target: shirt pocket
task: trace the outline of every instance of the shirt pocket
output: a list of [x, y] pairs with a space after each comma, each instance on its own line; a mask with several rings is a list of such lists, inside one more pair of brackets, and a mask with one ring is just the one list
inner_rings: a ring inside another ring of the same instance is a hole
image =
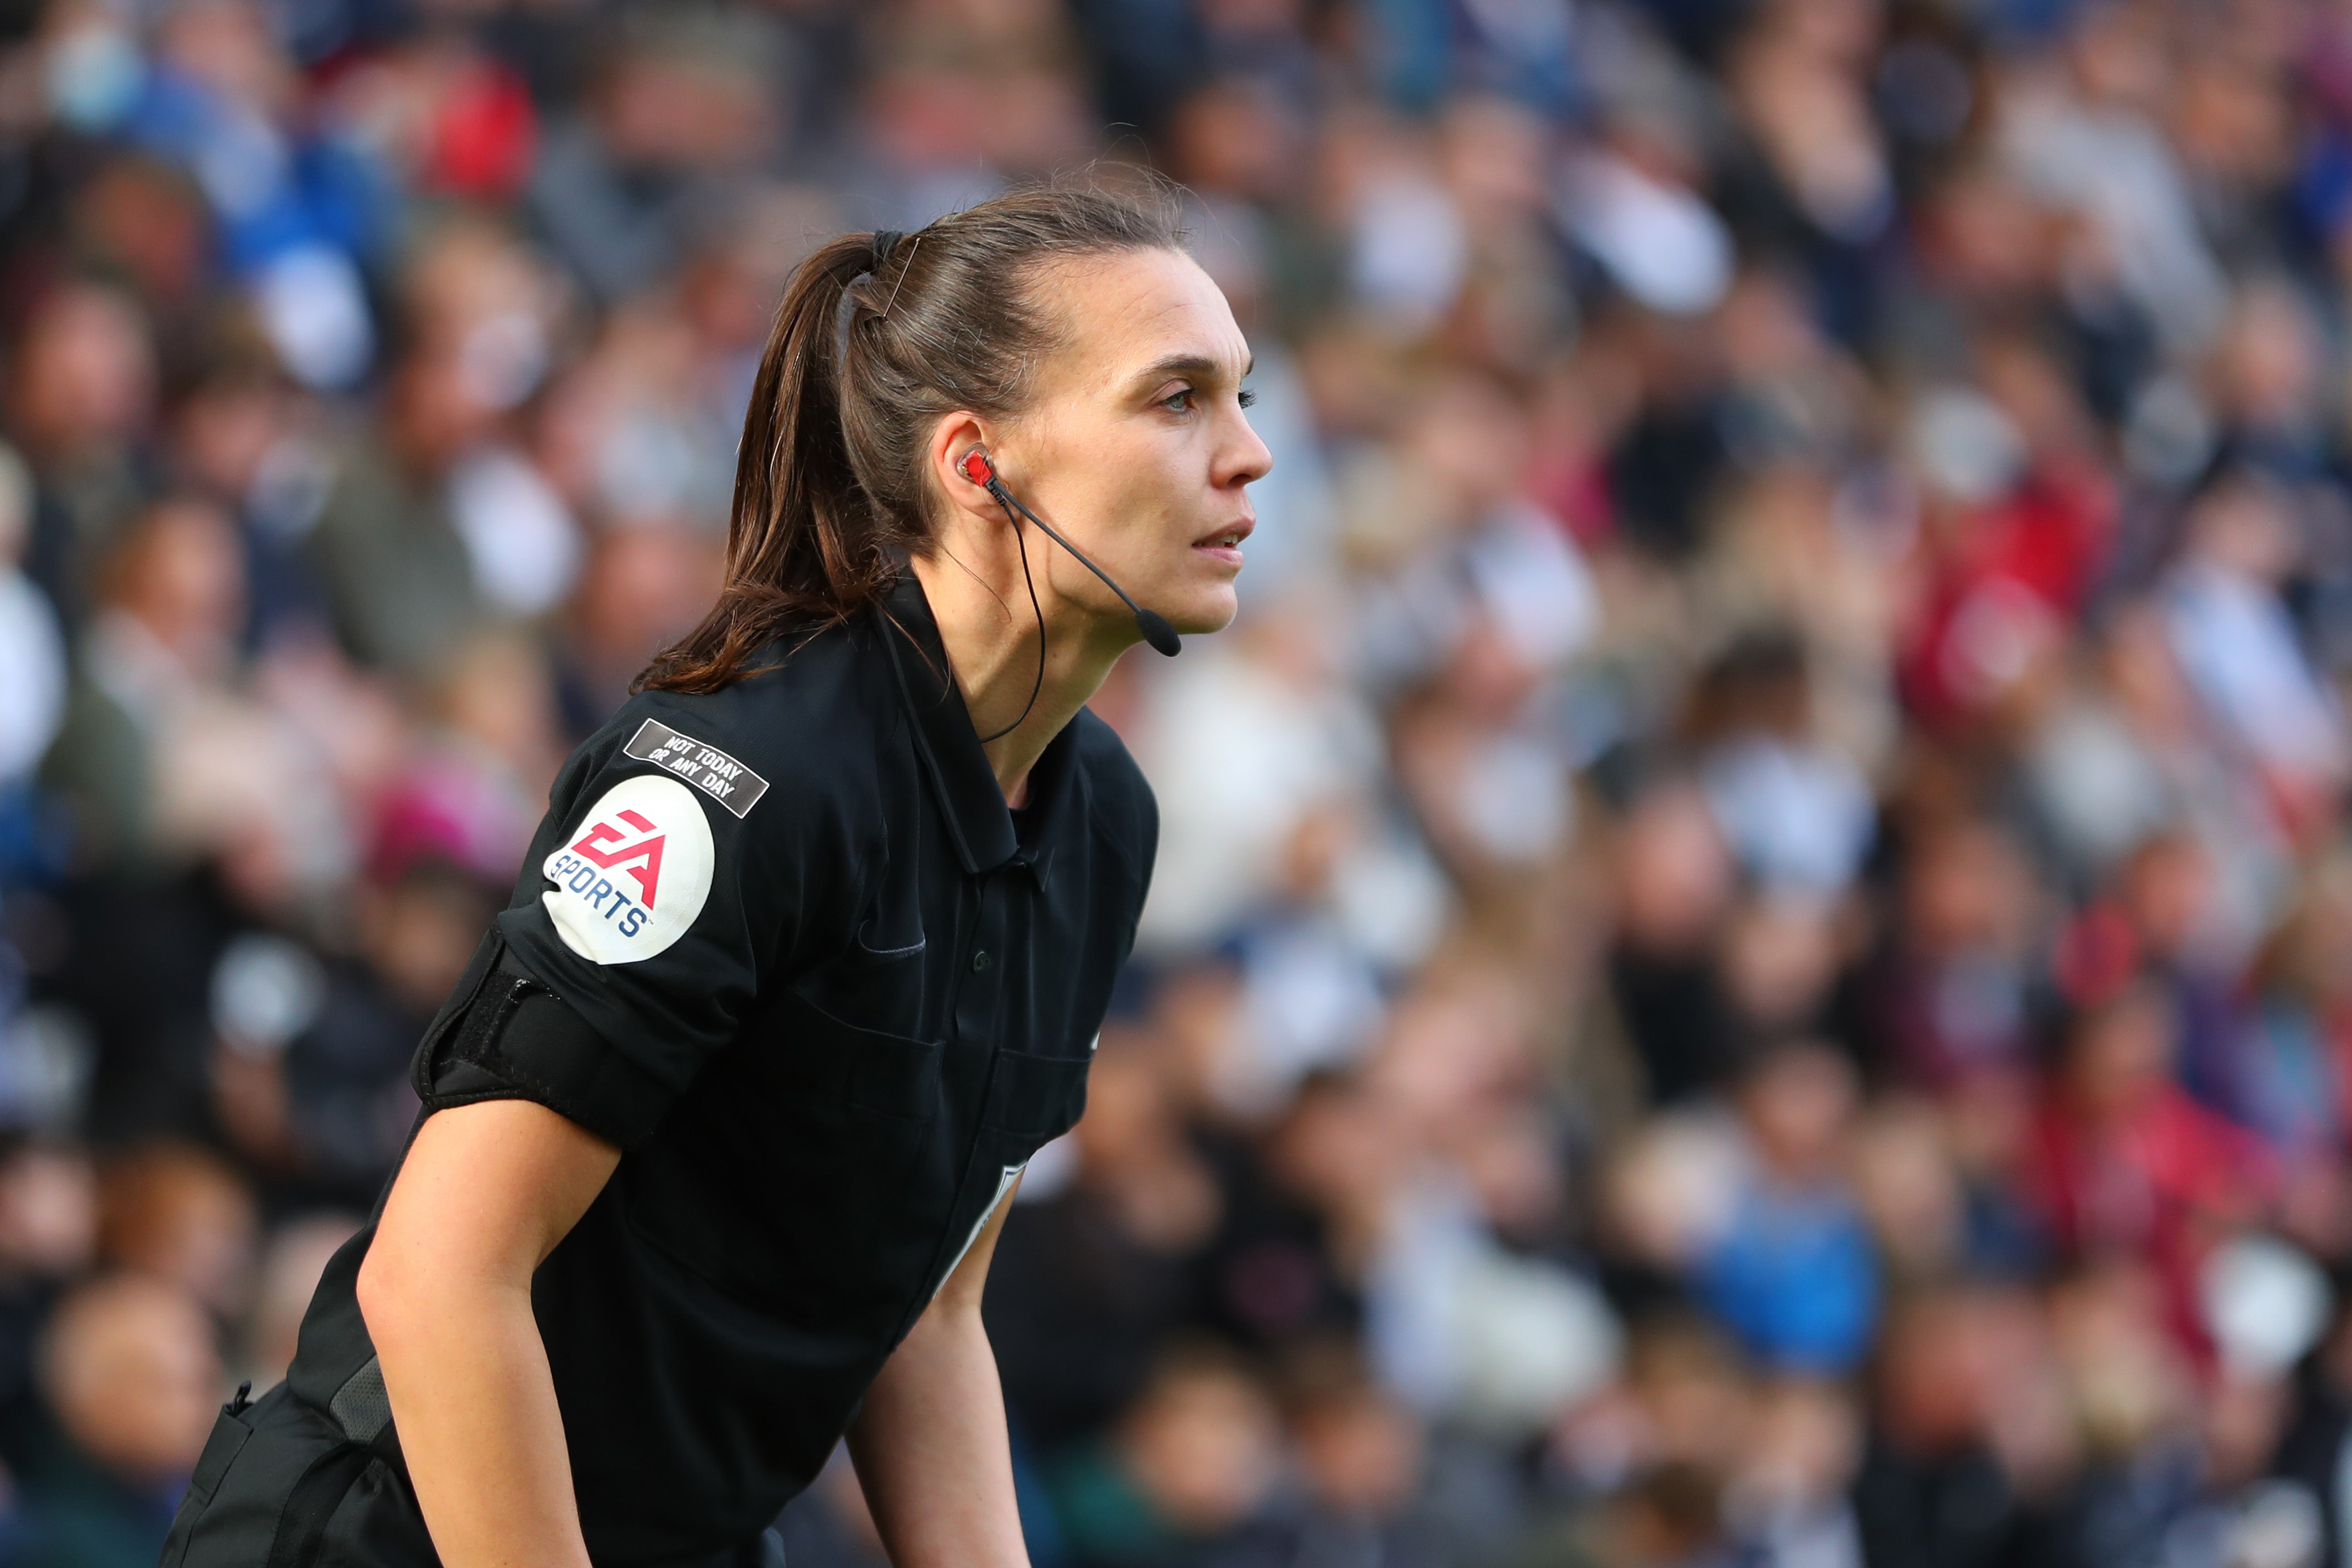
[[844, 956], [800, 983], [803, 998], [830, 1016], [851, 1026], [901, 1037], [921, 1036], [927, 939], [918, 925], [894, 932], [884, 930], [877, 920], [869, 920], [860, 928]]
[[924, 1219], [925, 1162], [939, 1156], [943, 1046], [854, 1025], [787, 991], [750, 1035], [712, 1064], [629, 1172], [625, 1211], [638, 1234], [730, 1293], [812, 1327], [850, 1325], [887, 1309], [908, 1269], [919, 1269], [938, 1222]]

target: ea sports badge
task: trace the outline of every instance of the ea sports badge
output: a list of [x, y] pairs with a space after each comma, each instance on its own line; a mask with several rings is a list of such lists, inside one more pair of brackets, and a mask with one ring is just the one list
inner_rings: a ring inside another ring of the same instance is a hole
[[576, 830], [542, 863], [542, 873], [554, 886], [541, 896], [560, 937], [571, 950], [601, 965], [637, 962], [667, 949], [691, 927], [707, 900], [714, 865], [713, 841], [703, 807], [686, 785], [670, 777], [641, 774], [611, 787], [580, 819]]

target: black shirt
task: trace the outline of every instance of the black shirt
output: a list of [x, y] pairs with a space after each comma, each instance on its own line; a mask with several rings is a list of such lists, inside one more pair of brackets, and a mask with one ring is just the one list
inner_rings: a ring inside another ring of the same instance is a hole
[[[920, 1314], [1034, 1149], [1077, 1120], [1095, 1039], [1142, 906], [1158, 830], [1150, 791], [1112, 731], [1084, 710], [1044, 751], [1018, 833], [947, 668], [928, 604], [909, 574], [877, 609], [755, 661], [773, 668], [709, 696], [643, 693], [579, 749], [562, 772], [512, 900], [417, 1054], [418, 1087], [430, 1110], [492, 1096], [538, 1099], [623, 1145], [613, 1179], [535, 1276], [533, 1300], [562, 1414], [588, 1551], [600, 1564], [688, 1560], [754, 1536], [817, 1473], [882, 1363]], [[373, 1223], [331, 1264], [303, 1329], [289, 1392], [397, 1466], [397, 1445], [352, 1289]]]

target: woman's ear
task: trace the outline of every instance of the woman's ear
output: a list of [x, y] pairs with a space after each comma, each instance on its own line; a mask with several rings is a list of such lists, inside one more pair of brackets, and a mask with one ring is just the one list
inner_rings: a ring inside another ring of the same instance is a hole
[[987, 432], [977, 416], [961, 410], [943, 416], [935, 424], [926, 454], [930, 475], [950, 503], [953, 517], [984, 525], [1003, 521], [1002, 510], [981, 482], [977, 482], [964, 470], [963, 460], [973, 448], [987, 449]]

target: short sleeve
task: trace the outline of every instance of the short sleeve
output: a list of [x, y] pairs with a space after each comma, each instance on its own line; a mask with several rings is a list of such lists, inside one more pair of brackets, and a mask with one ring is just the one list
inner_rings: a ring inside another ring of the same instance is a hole
[[566, 764], [498, 930], [530, 973], [653, 1083], [675, 1095], [740, 1031], [770, 973], [794, 966], [832, 931], [845, 929], [858, 828], [845, 802], [857, 795], [831, 767], [857, 746], [782, 757], [772, 737], [789, 728], [755, 708], [741, 685], [707, 699], [641, 695]]
[[413, 1088], [428, 1111], [499, 1099], [526, 1099], [547, 1107], [626, 1151], [651, 1135], [676, 1096], [616, 1048], [542, 983], [494, 931], [487, 938], [471, 973], [482, 976], [463, 985], [420, 1045], [412, 1065]]

